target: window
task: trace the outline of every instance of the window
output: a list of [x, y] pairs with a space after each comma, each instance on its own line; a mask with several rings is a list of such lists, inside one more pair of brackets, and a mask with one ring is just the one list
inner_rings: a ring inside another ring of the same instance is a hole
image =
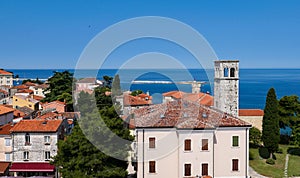
[[50, 158], [50, 151], [45, 151], [45, 160], [49, 160]]
[[224, 68], [224, 77], [228, 77], [228, 68]]
[[149, 148], [155, 148], [155, 138], [154, 137], [150, 137], [149, 140]]
[[238, 159], [232, 159], [232, 171], [238, 171]]
[[5, 146], [11, 146], [11, 139], [9, 138], [5, 138]]
[[5, 160], [7, 161], [11, 161], [10, 158], [10, 153], [5, 153]]
[[232, 139], [232, 146], [234, 147], [238, 147], [239, 145], [239, 136], [233, 136]]
[[230, 77], [235, 77], [235, 70], [236, 69], [232, 68], [230, 70]]
[[30, 137], [29, 133], [26, 133], [25, 136], [25, 145], [30, 145]]
[[155, 167], [156, 162], [154, 161], [149, 161], [149, 173], [155, 173], [156, 172]]
[[202, 139], [202, 150], [208, 150], [208, 139]]
[[50, 142], [50, 136], [44, 136], [44, 140], [45, 144], [49, 144]]
[[28, 160], [29, 158], [29, 152], [27, 151], [25, 151], [23, 155], [24, 160]]
[[191, 140], [190, 139], [186, 139], [184, 143], [185, 143], [184, 146], [184, 150], [187, 151], [191, 151]]
[[36, 96], [38, 93], [38, 91], [36, 91]]
[[185, 164], [184, 167], [184, 176], [191, 176], [191, 164]]
[[203, 163], [202, 166], [202, 176], [208, 175], [208, 164], [207, 163]]

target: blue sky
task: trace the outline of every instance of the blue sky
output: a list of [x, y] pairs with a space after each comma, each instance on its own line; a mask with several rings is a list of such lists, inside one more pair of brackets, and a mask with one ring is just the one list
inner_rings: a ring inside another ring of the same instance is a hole
[[[214, 0], [169, 1], [165, 0], [137, 1], [122, 0], [116, 1], [112, 0], [108, 1], [80, 1], [76, 0], [70, 1], [59, 1], [21, 0], [17, 1], [11, 0], [0, 0], [0, 52], [1, 68], [13, 69], [18, 68], [37, 68], [41, 69], [52, 68], [74, 68], [84, 48], [96, 35], [109, 26], [126, 19], [142, 16], [161, 16], [176, 19], [191, 26], [204, 36], [213, 48], [220, 59], [239, 59], [241, 68], [300, 68], [300, 12], [300, 1], [296, 0]], [[110, 68], [119, 67], [123, 62], [141, 53], [156, 51], [174, 56], [191, 69], [195, 66], [191, 55], [186, 52], [180, 52], [175, 45], [161, 40], [144, 39], [123, 46], [110, 56], [103, 67]]]

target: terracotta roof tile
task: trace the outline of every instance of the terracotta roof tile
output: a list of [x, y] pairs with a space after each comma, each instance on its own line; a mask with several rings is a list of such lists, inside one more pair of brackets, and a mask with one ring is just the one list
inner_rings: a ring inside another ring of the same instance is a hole
[[239, 112], [239, 116], [262, 116], [264, 115], [264, 111], [260, 109], [240, 109]]
[[0, 74], [3, 75], [13, 75], [13, 73], [6, 71], [2, 69], [0, 69]]
[[63, 120], [22, 120], [16, 124], [10, 131], [11, 132], [57, 132]]
[[12, 108], [7, 107], [3, 105], [0, 105], [0, 115], [7, 114], [7, 113], [14, 112], [14, 109]]
[[0, 135], [10, 135], [10, 129], [14, 127], [13, 126], [10, 122], [9, 124], [4, 125], [0, 127]]
[[168, 97], [172, 97], [176, 99], [181, 99], [193, 102], [198, 102], [200, 104], [208, 106], [213, 106], [214, 102], [213, 103], [214, 99], [213, 96], [209, 95], [210, 94], [199, 92], [201, 93], [187, 93], [180, 91], [169, 91], [171, 92], [164, 93], [163, 96]]
[[135, 126], [140, 128], [155, 127], [153, 128], [162, 127], [175, 127], [179, 129], [214, 129], [218, 127], [248, 127], [252, 125], [235, 117], [228, 114], [222, 112], [216, 109], [195, 103], [187, 101], [181, 100], [183, 101], [177, 100], [179, 101], [174, 101], [156, 105], [152, 105], [144, 108], [138, 109], [134, 111]]
[[45, 84], [41, 84], [34, 87], [35, 89], [42, 88], [40, 89], [45, 89], [49, 87], [49, 85], [44, 83]]
[[12, 87], [14, 89], [19, 89], [17, 90], [24, 89], [29, 89], [29, 86], [27, 86], [23, 84], [21, 85], [20, 85]]
[[36, 86], [38, 84], [36, 84], [32, 82], [27, 81], [29, 82], [24, 83], [24, 85], [29, 86]]
[[22, 90], [18, 90], [17, 93], [26, 93], [33, 94], [33, 90], [27, 89], [20, 89]]
[[37, 100], [38, 101], [42, 100], [44, 97], [35, 95], [33, 95], [33, 99]]
[[0, 93], [2, 93], [6, 95], [8, 94], [8, 92], [4, 90], [0, 89]]
[[138, 96], [134, 96], [125, 94], [123, 100], [124, 107], [125, 106], [135, 106], [144, 105], [148, 105], [152, 104], [152, 100], [151, 100], [152, 98], [150, 96], [142, 98]]

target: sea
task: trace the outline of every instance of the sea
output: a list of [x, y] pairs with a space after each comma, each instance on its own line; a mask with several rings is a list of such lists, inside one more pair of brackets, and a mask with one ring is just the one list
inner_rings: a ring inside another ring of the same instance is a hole
[[[115, 69], [85, 70], [81, 69], [76, 70], [72, 69], [6, 69], [9, 71], [13, 72], [15, 76], [18, 75], [20, 81], [14, 81], [16, 85], [21, 84], [23, 79], [36, 79], [45, 80], [51, 77], [56, 72], [61, 72], [66, 70], [74, 74], [75, 78], [94, 77], [102, 81], [104, 75], [115, 77], [115, 74], [119, 74], [121, 83], [121, 87], [124, 91], [129, 90], [131, 91], [139, 89], [146, 93], [147, 92], [153, 96], [153, 103], [159, 103], [162, 99], [162, 93], [175, 90], [180, 90], [186, 92], [191, 92], [192, 88], [189, 82], [194, 80], [203, 82], [201, 86], [201, 91], [212, 94], [213, 95], [213, 70], [191, 69], [186, 70], [182, 69], [123, 69], [119, 70]], [[287, 95], [296, 95], [300, 96], [300, 69], [239, 69], [239, 107], [245, 109], [264, 109], [266, 96], [268, 91], [271, 87], [275, 88], [278, 99]]]

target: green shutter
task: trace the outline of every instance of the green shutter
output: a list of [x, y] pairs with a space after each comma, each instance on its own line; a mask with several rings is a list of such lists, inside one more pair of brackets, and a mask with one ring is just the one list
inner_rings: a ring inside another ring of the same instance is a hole
[[237, 136], [233, 136], [232, 139], [233, 143], [232, 141], [232, 146], [235, 147], [239, 146], [239, 137]]

